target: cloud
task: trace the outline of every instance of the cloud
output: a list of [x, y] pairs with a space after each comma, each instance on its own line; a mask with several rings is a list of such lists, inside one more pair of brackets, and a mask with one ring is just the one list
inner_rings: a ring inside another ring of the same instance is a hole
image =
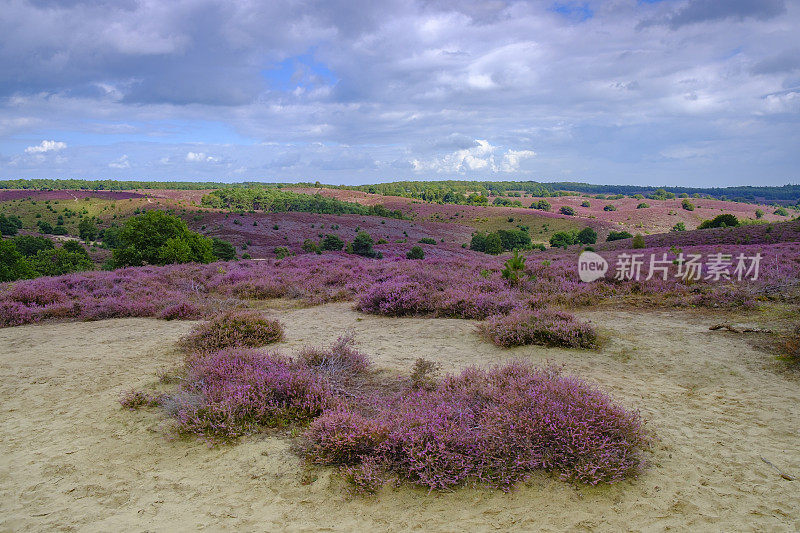
[[472, 147], [458, 150], [442, 157], [425, 160], [415, 159], [411, 160], [412, 167], [417, 172], [433, 171], [439, 173], [458, 173], [462, 174], [476, 171], [482, 174], [504, 172], [514, 172], [518, 171], [523, 160], [534, 157], [536, 153], [531, 150], [515, 150], [509, 149], [503, 153], [499, 151], [497, 146], [493, 146], [487, 140], [475, 139]]
[[[797, 96], [800, 85], [800, 3], [775, 0], [673, 0], [668, 2], [573, 0], [491, 1], [419, 0], [295, 2], [48, 0], [9, 0], [0, 19], [0, 70], [0, 177], [144, 175], [161, 179], [316, 179], [334, 182], [355, 182], [426, 177], [513, 175], [518, 178], [689, 184], [782, 183], [797, 176], [800, 115]], [[70, 147], [59, 164], [43, 145], [26, 148], [29, 140], [55, 136]], [[716, 147], [703, 157], [666, 157], [680, 147]]]
[[124, 154], [119, 158], [109, 163], [108, 166], [115, 169], [126, 169], [131, 167], [130, 162], [127, 155]]
[[207, 155], [202, 152], [193, 152], [191, 151], [186, 154], [185, 161], [191, 163], [212, 163], [220, 161], [215, 157]]
[[67, 147], [66, 143], [58, 141], [48, 140], [44, 140], [38, 145], [30, 146], [25, 149], [25, 153], [30, 154], [41, 154], [49, 152], [57, 152], [62, 150]]

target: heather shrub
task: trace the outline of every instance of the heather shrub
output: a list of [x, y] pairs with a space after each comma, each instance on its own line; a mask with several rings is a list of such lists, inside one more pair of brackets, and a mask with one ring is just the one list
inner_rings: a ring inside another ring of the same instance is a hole
[[342, 466], [346, 478], [375, 490], [390, 475], [433, 489], [446, 489], [472, 483], [507, 489], [537, 470], [556, 472], [561, 478], [592, 484], [617, 481], [637, 475], [643, 465], [642, 451], [649, 444], [640, 416], [614, 404], [606, 394], [575, 378], [563, 376], [554, 368], [537, 368], [523, 364], [510, 364], [485, 371], [472, 368], [457, 376], [449, 376], [433, 389], [418, 388], [406, 390], [375, 406], [366, 414], [349, 405], [325, 413], [311, 424], [305, 436], [304, 454], [312, 463]]
[[800, 367], [800, 324], [794, 328], [794, 330], [782, 342], [780, 348], [780, 353], [779, 358], [791, 366], [796, 367]]
[[207, 322], [196, 326], [182, 342], [184, 348], [191, 352], [210, 352], [232, 347], [256, 347], [280, 341], [283, 337], [283, 327], [279, 321], [265, 318], [258, 313], [250, 311], [229, 311]]
[[370, 362], [367, 356], [355, 349], [355, 341], [352, 332], [338, 338], [336, 342], [328, 349], [310, 348], [304, 348], [298, 356], [298, 361], [302, 364], [319, 372], [335, 376], [352, 375], [362, 373], [369, 367]]
[[180, 302], [166, 307], [158, 314], [158, 318], [166, 320], [173, 320], [177, 319], [182, 320], [187, 320], [199, 318], [203, 316], [203, 311], [194, 304], [187, 302]]
[[121, 394], [119, 401], [123, 408], [131, 410], [134, 410], [145, 407], [155, 407], [160, 405], [160, 397], [154, 396], [142, 391], [131, 390]]
[[179, 394], [172, 400], [179, 430], [183, 433], [205, 436], [213, 441], [229, 440], [265, 427], [282, 427], [292, 423], [305, 423], [318, 416], [327, 408], [333, 405], [333, 398], [324, 380], [310, 369], [287, 358], [240, 349], [226, 349], [192, 361], [187, 369], [187, 378]]
[[549, 346], [559, 346], [577, 348], [591, 348], [595, 346], [597, 337], [594, 328], [589, 324], [580, 321], [572, 315], [565, 312], [545, 310], [529, 310], [519, 309], [507, 315], [494, 315], [478, 325], [479, 332], [485, 337], [498, 346], [507, 347], [534, 344]]

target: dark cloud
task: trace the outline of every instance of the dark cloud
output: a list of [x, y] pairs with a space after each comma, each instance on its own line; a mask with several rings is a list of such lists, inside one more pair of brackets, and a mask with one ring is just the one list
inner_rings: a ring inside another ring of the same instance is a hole
[[742, 20], [750, 18], [758, 20], [768, 20], [784, 13], [786, 9], [784, 0], [691, 0], [665, 20], [673, 30], [686, 25], [704, 22], [720, 21], [729, 19]]

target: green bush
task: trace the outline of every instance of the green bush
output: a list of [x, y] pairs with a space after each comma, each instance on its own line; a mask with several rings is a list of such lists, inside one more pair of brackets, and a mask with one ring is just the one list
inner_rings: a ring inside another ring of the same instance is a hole
[[40, 236], [17, 236], [11, 239], [19, 252], [26, 257], [34, 256], [40, 250], [54, 249], [54, 245], [51, 240]]
[[675, 232], [679, 232], [686, 231], [686, 228], [684, 222], [678, 222], [672, 227], [670, 231]]
[[684, 210], [693, 211], [695, 208], [694, 204], [691, 203], [688, 199], [684, 199], [682, 202], [682, 207]]
[[641, 249], [646, 247], [645, 239], [644, 238], [641, 234], [637, 234], [637, 235], [633, 237], [632, 246], [632, 248], [637, 249]]
[[608, 204], [604, 206], [603, 210], [609, 212], [615, 211], [617, 210], [616, 206], [612, 205], [613, 204]]
[[38, 229], [39, 227], [39, 232], [43, 234], [52, 234], [53, 232], [53, 227], [49, 222], [41, 220], [40, 219], [37, 223]]
[[419, 246], [414, 246], [407, 252], [406, 257], [408, 259], [413, 259], [415, 260], [424, 259], [424, 250]]
[[784, 208], [782, 207], [778, 207], [773, 213], [773, 214], [786, 217], [789, 216], [789, 215], [788, 211]]
[[570, 206], [562, 206], [559, 211], [562, 214], [570, 216], [574, 216], [575, 214], [575, 209]]
[[132, 217], [125, 222], [119, 234], [119, 246], [113, 250], [113, 260], [116, 267], [131, 266], [139, 266], [147, 264], [159, 265], [192, 262], [209, 263], [215, 259], [212, 240], [189, 230], [185, 222], [179, 218], [167, 214], [158, 210], [152, 210], [141, 215]]
[[718, 228], [731, 227], [735, 227], [739, 226], [739, 222], [736, 216], [732, 214], [723, 214], [718, 216], [711, 220], [707, 220], [702, 222], [698, 228], [699, 229]]
[[21, 221], [18, 217], [14, 215], [10, 215], [6, 216], [0, 213], [0, 234], [9, 236], [16, 235], [19, 229], [22, 229], [23, 225]]
[[518, 284], [525, 269], [526, 258], [524, 256], [520, 255], [518, 250], [514, 250], [513, 256], [504, 263], [504, 267], [501, 272], [502, 278], [507, 280], [512, 285]]
[[307, 253], [320, 253], [321, 251], [320, 247], [317, 243], [310, 239], [306, 239], [302, 246], [302, 250]]
[[557, 232], [552, 235], [550, 239], [550, 244], [552, 248], [561, 247], [565, 248], [568, 246], [573, 245], [578, 243], [577, 238], [577, 232], [572, 231], [570, 232]]
[[640, 202], [636, 207], [637, 209], [641, 209], [650, 208], [650, 205], [644, 202]]
[[98, 227], [92, 219], [88, 218], [83, 218], [78, 226], [78, 230], [80, 238], [85, 241], [92, 241], [96, 239], [98, 235]]
[[587, 208], [591, 207], [591, 205], [589, 201], [583, 201], [581, 204], [581, 206]]
[[274, 253], [275, 253], [277, 259], [283, 259], [290, 256], [294, 255], [288, 248], [283, 246], [279, 246], [274, 249]]
[[373, 246], [374, 242], [371, 236], [366, 232], [360, 231], [349, 247], [351, 253], [365, 257], [376, 258], [382, 258], [382, 253], [374, 251]]
[[36, 273], [32, 268], [22, 253], [18, 250], [12, 240], [0, 240], [0, 282], [5, 282], [36, 277]]
[[577, 234], [577, 241], [582, 244], [595, 244], [597, 241], [597, 234], [595, 230], [590, 227], [586, 227]]
[[30, 266], [41, 275], [48, 276], [56, 276], [74, 272], [84, 271], [93, 269], [94, 265], [84, 249], [83, 253], [71, 251], [63, 247], [46, 250], [41, 250], [29, 260]]
[[755, 215], [757, 219], [761, 219], [764, 215], [765, 214], [763, 210], [759, 209], [756, 209], [755, 214]]
[[328, 234], [323, 239], [320, 246], [322, 250], [327, 250], [336, 251], [344, 249], [345, 244], [343, 240], [337, 236], [332, 234]]
[[212, 254], [218, 259], [226, 261], [235, 260], [236, 258], [236, 251], [234, 246], [230, 242], [214, 237], [216, 238], [212, 238]]
[[626, 231], [610, 231], [607, 237], [606, 241], [608, 242], [625, 239], [633, 237], [633, 235]]
[[550, 211], [551, 209], [551, 204], [546, 200], [542, 199], [537, 202], [532, 203], [531, 208], [534, 209], [545, 211]]
[[418, 242], [422, 244], [428, 244], [433, 245], [437, 244], [435, 239], [426, 237], [425, 238], [421, 238]]

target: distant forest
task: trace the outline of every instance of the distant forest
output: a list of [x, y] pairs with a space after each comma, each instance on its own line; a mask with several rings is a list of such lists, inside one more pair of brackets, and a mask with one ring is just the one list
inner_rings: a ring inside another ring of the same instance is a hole
[[385, 195], [400, 196], [438, 203], [485, 203], [486, 196], [513, 196], [523, 193], [535, 196], [560, 196], [570, 192], [589, 194], [633, 195], [638, 194], [648, 196], [660, 188], [675, 194], [699, 195], [740, 202], [791, 205], [800, 205], [800, 185], [715, 187], [704, 188], [688, 187], [619, 185], [598, 185], [576, 182], [496, 181], [405, 181], [355, 186], [322, 184], [318, 182], [284, 183], [243, 182], [239, 183], [200, 182], [139, 181], [56, 179], [0, 180], [0, 189], [59, 189], [104, 190], [159, 189], [194, 190], [207, 189], [309, 187], [347, 189]]

